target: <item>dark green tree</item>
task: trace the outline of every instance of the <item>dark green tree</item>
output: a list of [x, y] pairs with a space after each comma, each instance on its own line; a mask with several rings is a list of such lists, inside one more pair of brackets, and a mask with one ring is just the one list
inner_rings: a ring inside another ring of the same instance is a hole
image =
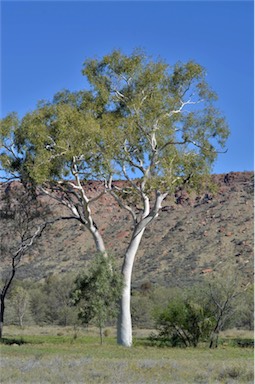
[[159, 312], [156, 317], [156, 326], [159, 332], [157, 339], [163, 343], [168, 343], [172, 346], [182, 346], [186, 347], [191, 346], [196, 347], [199, 341], [203, 340], [208, 338], [213, 325], [213, 321], [202, 306], [196, 303], [180, 297], [177, 297], [171, 301], [167, 307]]

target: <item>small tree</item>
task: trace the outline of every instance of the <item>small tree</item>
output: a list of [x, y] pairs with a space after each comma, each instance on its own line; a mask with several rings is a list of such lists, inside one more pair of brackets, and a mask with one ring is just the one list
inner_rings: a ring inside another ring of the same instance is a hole
[[0, 291], [0, 337], [2, 337], [3, 326], [4, 322], [5, 302], [6, 297], [10, 289], [22, 259], [28, 252], [45, 229], [48, 223], [45, 219], [49, 211], [44, 209], [43, 205], [41, 205], [39, 201], [35, 200], [33, 194], [29, 191], [25, 190], [20, 183], [16, 184], [9, 183], [2, 186], [3, 190], [3, 198], [0, 204], [0, 213], [3, 224], [1, 235], [1, 262], [4, 262], [7, 266], [2, 276], [2, 285]]
[[238, 308], [238, 300], [244, 293], [250, 284], [243, 284], [239, 270], [235, 268], [231, 268], [227, 263], [222, 269], [214, 272], [207, 280], [204, 287], [203, 292], [209, 310], [212, 314], [214, 319], [214, 326], [211, 333], [209, 348], [217, 348], [219, 335], [220, 331], [222, 331], [225, 325], [234, 315]]
[[28, 291], [21, 286], [16, 286], [18, 287], [15, 287], [12, 293], [12, 298], [11, 303], [13, 307], [16, 316], [18, 320], [19, 325], [22, 329], [23, 325], [23, 319], [29, 308], [30, 300], [30, 296]]
[[32, 285], [32, 290], [30, 292], [30, 309], [33, 320], [36, 324], [41, 326], [47, 324], [48, 322], [48, 310], [47, 299], [44, 288], [44, 284], [42, 283], [38, 283], [33, 286]]
[[110, 258], [107, 259], [98, 254], [87, 274], [78, 276], [76, 283], [76, 289], [73, 296], [75, 304], [79, 304], [80, 309], [79, 316], [84, 324], [88, 324], [93, 320], [99, 329], [100, 335], [100, 342], [103, 343], [103, 329], [107, 321], [116, 317], [118, 310], [118, 301], [121, 297], [122, 281], [121, 275], [114, 269], [114, 264]]
[[74, 309], [72, 304], [72, 300], [71, 296], [75, 286], [74, 278], [73, 273], [69, 275], [61, 276], [56, 276], [52, 275], [47, 278], [44, 284], [44, 291], [46, 295], [47, 299], [47, 320], [58, 325], [67, 326], [69, 323], [74, 325], [77, 321], [77, 313]]

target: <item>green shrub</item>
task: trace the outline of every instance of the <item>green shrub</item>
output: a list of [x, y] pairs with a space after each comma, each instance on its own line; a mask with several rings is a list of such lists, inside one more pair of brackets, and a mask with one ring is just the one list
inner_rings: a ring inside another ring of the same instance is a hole
[[209, 337], [212, 327], [212, 322], [210, 318], [206, 316], [205, 312], [202, 306], [199, 305], [181, 297], [177, 297], [169, 303], [167, 307], [158, 313], [156, 317], [156, 327], [159, 332], [156, 338], [162, 344], [170, 345], [174, 347], [178, 346], [185, 347], [192, 346], [196, 347], [199, 341], [207, 339]]

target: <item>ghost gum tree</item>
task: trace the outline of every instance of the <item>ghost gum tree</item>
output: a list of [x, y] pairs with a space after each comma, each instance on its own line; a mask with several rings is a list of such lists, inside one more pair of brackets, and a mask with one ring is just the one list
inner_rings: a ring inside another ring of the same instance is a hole
[[172, 68], [160, 60], [156, 62], [148, 58], [141, 52], [135, 52], [130, 56], [126, 56], [116, 51], [100, 60], [90, 60], [85, 63], [84, 71], [93, 87], [95, 96], [106, 101], [106, 111], [101, 122], [103, 141], [102, 152], [116, 168], [112, 170], [112, 175], [118, 172], [128, 183], [120, 190], [109, 179], [108, 188], [113, 197], [131, 214], [133, 221], [133, 230], [130, 242], [126, 251], [122, 268], [124, 287], [120, 307], [118, 330], [118, 342], [126, 346], [132, 345], [132, 327], [130, 309], [131, 276], [135, 257], [145, 229], [159, 214], [162, 202], [171, 193], [184, 184], [191, 189], [201, 186], [205, 175], [208, 175], [219, 148], [223, 147], [228, 134], [227, 124], [214, 105], [217, 97], [205, 81], [205, 70], [193, 61], [185, 64], [178, 63]]
[[[118, 343], [128, 347], [132, 345], [132, 323], [130, 309], [131, 277], [135, 258], [146, 227], [159, 215], [163, 200], [177, 189], [184, 187], [191, 190], [202, 187], [217, 155], [223, 148], [229, 132], [224, 118], [215, 106], [216, 95], [207, 84], [205, 69], [195, 62], [179, 63], [171, 67], [161, 60], [153, 60], [137, 49], [129, 56], [123, 54], [119, 51], [114, 51], [100, 60], [94, 59], [84, 62], [83, 72], [91, 86], [90, 90], [75, 93], [63, 92], [55, 96], [52, 103], [43, 103], [32, 113], [26, 115], [15, 130], [16, 142], [22, 154], [22, 169], [26, 168], [32, 181], [35, 180], [40, 189], [69, 208], [72, 216], [84, 224], [93, 236], [98, 250], [106, 253], [102, 238], [93, 220], [90, 204], [91, 200], [85, 194], [82, 183], [90, 179], [100, 179], [104, 186], [103, 192], [111, 194], [121, 207], [129, 212], [132, 218], [132, 234], [124, 258], [122, 269], [124, 284], [120, 306], [118, 325]], [[113, 181], [118, 178], [126, 180], [123, 189]]]

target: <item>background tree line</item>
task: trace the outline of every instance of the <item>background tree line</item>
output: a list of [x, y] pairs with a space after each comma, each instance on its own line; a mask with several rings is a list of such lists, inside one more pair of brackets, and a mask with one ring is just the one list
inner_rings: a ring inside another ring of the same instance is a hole
[[[195, 346], [201, 341], [207, 341], [213, 347], [217, 346], [219, 332], [226, 329], [233, 328], [247, 329], [252, 330], [254, 325], [253, 306], [253, 289], [251, 285], [243, 286], [233, 270], [226, 280], [226, 274], [216, 275], [188, 288], [155, 286], [148, 282], [143, 283], [139, 288], [132, 291], [132, 297], [131, 301], [134, 327], [157, 330], [151, 340], [157, 343], [172, 346]], [[101, 342], [104, 327], [115, 325], [117, 313], [117, 300], [121, 285], [115, 285], [112, 290], [108, 282], [110, 277], [105, 275], [106, 268], [102, 267], [100, 272], [100, 262], [96, 261], [87, 273], [76, 276], [72, 273], [61, 276], [55, 275], [50, 276], [42, 282], [20, 281], [15, 281], [6, 301], [6, 324], [14, 324], [22, 327], [30, 325], [42, 326], [47, 325], [72, 326], [93, 325], [100, 329]], [[102, 288], [105, 292], [105, 300], [102, 300]], [[118, 277], [113, 275], [111, 285], [114, 279], [118, 282]], [[105, 280], [105, 285], [96, 283]], [[107, 299], [111, 306], [107, 307]], [[97, 292], [97, 285], [100, 292]], [[103, 272], [103, 276], [98, 274]]]

